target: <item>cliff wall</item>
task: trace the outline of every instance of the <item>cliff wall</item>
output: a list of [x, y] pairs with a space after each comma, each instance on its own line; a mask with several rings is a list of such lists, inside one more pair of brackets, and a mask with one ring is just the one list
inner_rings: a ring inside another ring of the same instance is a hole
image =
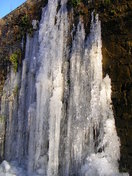
[[[10, 55], [15, 52], [19, 52], [21, 56], [19, 59], [19, 62], [17, 63], [18, 67], [21, 65], [21, 59], [23, 58], [24, 52], [25, 43], [26, 37], [26, 33], [28, 33], [31, 35], [33, 34], [34, 30], [32, 24], [32, 20], [36, 20], [39, 21], [41, 16], [42, 7], [44, 7], [46, 3], [46, 0], [37, 0], [31, 1], [33, 0], [27, 0], [27, 1], [16, 9], [0, 20], [0, 98], [1, 96], [2, 90], [5, 78], [6, 78], [7, 72], [9, 72], [10, 67], [9, 67], [11, 64]], [[22, 42], [23, 40], [23, 44]]]
[[112, 97], [114, 114], [117, 128], [117, 131], [121, 141], [121, 157], [120, 166], [121, 170], [129, 170], [131, 176], [132, 174], [132, 118], [132, 32], [131, 34], [132, 28], [132, 1], [127, 1], [123, 0], [121, 1], [116, 1], [110, 4], [101, 12], [102, 28], [103, 50], [103, 63], [104, 75], [108, 73], [112, 81]]
[[[42, 7], [44, 7], [46, 3], [46, 0], [37, 0], [31, 1], [33, 0], [27, 0], [27, 1], [16, 9], [0, 20], [0, 103], [1, 101], [1, 97], [4, 83], [6, 79], [7, 75], [10, 71], [11, 65], [12, 65], [15, 72], [17, 72], [21, 67], [22, 60], [24, 57], [25, 52], [26, 36], [27, 33], [32, 36], [34, 32], [34, 31], [38, 28], [34, 29], [31, 21], [36, 20], [36, 22], [39, 22], [41, 15]], [[4, 144], [5, 140], [4, 139], [5, 137], [6, 123], [3, 116], [0, 113], [0, 161], [4, 159]]]

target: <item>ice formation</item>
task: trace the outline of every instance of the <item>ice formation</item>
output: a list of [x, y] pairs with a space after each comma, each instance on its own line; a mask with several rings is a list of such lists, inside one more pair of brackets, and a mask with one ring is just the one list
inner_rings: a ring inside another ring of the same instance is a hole
[[102, 73], [102, 55], [101, 26], [98, 15], [92, 14], [91, 27], [89, 36], [86, 38], [84, 26], [81, 20], [78, 24], [75, 36], [71, 36], [73, 39], [71, 45], [71, 51], [67, 45], [69, 27], [66, 6], [67, 0], [61, 0], [61, 6], [58, 10], [58, 0], [49, 0], [47, 5], [43, 10], [39, 32], [37, 31], [32, 38], [27, 37], [25, 58], [23, 61], [22, 71], [19, 71], [16, 75], [13, 71], [9, 74], [4, 88], [1, 107], [1, 114], [6, 117], [6, 124], [5, 159], [11, 163], [3, 162], [0, 168], [2, 174], [21, 176], [74, 176], [111, 176], [128, 175], [126, 174], [120, 174], [118, 168], [118, 161], [120, 157], [120, 142], [116, 132], [114, 118], [112, 110], [111, 93], [111, 82], [108, 74], [104, 79]]

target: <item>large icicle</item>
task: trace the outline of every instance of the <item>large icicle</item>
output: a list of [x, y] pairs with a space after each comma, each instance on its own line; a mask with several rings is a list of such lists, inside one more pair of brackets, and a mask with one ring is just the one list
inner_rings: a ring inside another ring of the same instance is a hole
[[[72, 50], [70, 62], [70, 84], [70, 90], [68, 118], [67, 137], [66, 158], [67, 162], [66, 167], [66, 176], [72, 175], [101, 176], [113, 176], [120, 175], [118, 169], [118, 162], [120, 155], [120, 144], [119, 139], [116, 132], [114, 118], [111, 105], [111, 84], [110, 79], [108, 75], [103, 79], [102, 72], [102, 55], [101, 48], [102, 50], [101, 31], [101, 25], [97, 14], [95, 18], [93, 13], [92, 18], [90, 34], [85, 43], [85, 36], [84, 27], [81, 21], [78, 25], [77, 32], [74, 39], [72, 46]], [[83, 167], [83, 162], [85, 164]]]

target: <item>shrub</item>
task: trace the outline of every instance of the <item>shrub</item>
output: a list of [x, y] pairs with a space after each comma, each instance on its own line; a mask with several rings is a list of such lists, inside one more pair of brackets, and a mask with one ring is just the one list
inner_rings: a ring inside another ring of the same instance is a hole
[[80, 0], [71, 0], [71, 3], [73, 7], [75, 7], [82, 1]]
[[116, 12], [113, 8], [110, 12], [110, 15], [116, 15]]
[[24, 15], [21, 20], [22, 25], [27, 26], [25, 25], [29, 24], [29, 17], [26, 15]]
[[33, 32], [33, 27], [31, 21], [31, 20], [28, 15], [24, 15], [24, 17], [23, 15], [20, 21], [20, 27], [22, 36], [23, 36], [27, 33], [32, 36]]
[[4, 123], [5, 119], [5, 117], [4, 116], [0, 114], [0, 123]]
[[103, 0], [104, 5], [110, 5], [111, 4], [111, 0]]
[[13, 67], [14, 72], [16, 73], [18, 69], [18, 65], [19, 61], [21, 58], [21, 50], [18, 50], [16, 51], [10, 55], [10, 61]]

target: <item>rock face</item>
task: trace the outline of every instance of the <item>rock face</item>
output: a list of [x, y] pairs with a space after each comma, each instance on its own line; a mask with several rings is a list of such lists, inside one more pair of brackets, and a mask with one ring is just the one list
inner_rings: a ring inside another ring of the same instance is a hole
[[[26, 33], [29, 33], [31, 36], [36, 29], [33, 29], [32, 22], [34, 20], [35, 20], [39, 21], [40, 19], [42, 8], [46, 4], [47, 0], [35, 0], [33, 1], [29, 0], [25, 3], [23, 4], [15, 10], [13, 11], [2, 19], [0, 19], [0, 81], [1, 79], [0, 88], [0, 98], [1, 96], [3, 86], [6, 76], [7, 72], [9, 72], [9, 66], [11, 65], [10, 56], [13, 53], [20, 50], [22, 58], [24, 57], [25, 42], [26, 38]], [[21, 59], [19, 59], [18, 64], [19, 67], [21, 64]]]
[[[31, 35], [33, 34], [33, 32], [37, 29], [33, 29], [32, 22], [34, 20], [39, 21], [41, 15], [42, 7], [44, 7], [46, 3], [46, 0], [33, 0], [35, 1], [28, 0], [28, 1], [6, 16], [2, 19], [0, 19], [0, 103], [1, 101], [1, 96], [3, 92], [3, 86], [8, 72], [10, 72], [10, 67], [13, 63], [10, 59], [10, 57], [13, 53], [14, 57], [16, 54], [16, 59], [14, 63], [17, 67], [16, 66], [16, 71], [21, 68], [22, 59], [23, 59], [25, 52], [26, 35], [27, 33]], [[4, 137], [5, 125], [4, 118], [1, 114], [0, 117], [0, 162], [2, 158], [3, 160], [4, 154]]]
[[[90, 19], [90, 15], [94, 8], [97, 13], [98, 11], [102, 24], [102, 29], [103, 51], [103, 66], [104, 76], [109, 73], [112, 83], [112, 98], [114, 114], [115, 117], [118, 135], [121, 141], [121, 154], [120, 167], [121, 171], [127, 171], [132, 172], [132, 165], [131, 167], [132, 159], [132, 89], [131, 91], [132, 85], [132, 31], [132, 1], [130, 0], [115, 1], [113, 0], [106, 1], [106, 0], [90, 2], [83, 0], [78, 3], [72, 4], [70, 3], [74, 1], [69, 1], [68, 5], [69, 13], [69, 18], [72, 24], [77, 24], [79, 20], [77, 19], [81, 18], [84, 23], [87, 33], [89, 33]], [[21, 39], [24, 38], [27, 32], [32, 35], [33, 29], [32, 31], [31, 21], [34, 19], [39, 20], [41, 8], [47, 2], [42, 0], [38, 1], [37, 0], [33, 2], [29, 1], [10, 14], [0, 21], [0, 35], [3, 37], [0, 37], [0, 81], [1, 83], [0, 88], [0, 92], [2, 89], [6, 75], [9, 70], [10, 63], [9, 58], [10, 54], [19, 49], [21, 50], [23, 59], [24, 51], [23, 47], [21, 44]], [[25, 20], [29, 20], [24, 26]], [[21, 60], [18, 65], [21, 66]], [[24, 15], [28, 14], [28, 18]], [[71, 39], [69, 37], [69, 44]], [[72, 11], [72, 7], [75, 9]], [[20, 18], [22, 20], [17, 20]]]
[[132, 32], [131, 34], [132, 28], [132, 1], [128, 1], [122, 0], [124, 1], [116, 1], [115, 3], [111, 3], [106, 9], [103, 9], [100, 15], [102, 20], [102, 27], [103, 49], [103, 60], [104, 76], [107, 72], [111, 78], [112, 84], [112, 95], [113, 107], [116, 123], [118, 134], [120, 138], [121, 142], [121, 155], [120, 166], [121, 170], [128, 170], [132, 173], [132, 115], [132, 90], [131, 92], [132, 86]]

